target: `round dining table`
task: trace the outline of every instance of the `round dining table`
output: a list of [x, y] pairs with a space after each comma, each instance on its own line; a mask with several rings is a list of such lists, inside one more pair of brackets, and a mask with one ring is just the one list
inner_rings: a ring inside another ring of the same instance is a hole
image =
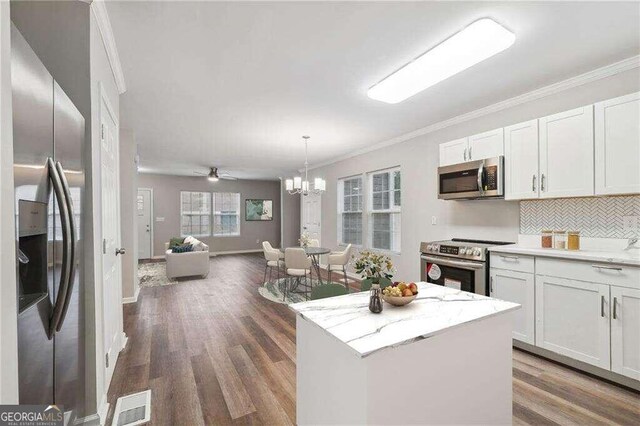
[[[321, 247], [303, 247], [307, 256], [311, 257], [312, 265], [312, 270], [315, 270], [317, 277], [318, 282], [321, 286], [323, 283], [320, 270], [320, 259], [321, 255], [329, 254], [331, 251], [330, 249]], [[300, 248], [299, 246], [294, 248]]]

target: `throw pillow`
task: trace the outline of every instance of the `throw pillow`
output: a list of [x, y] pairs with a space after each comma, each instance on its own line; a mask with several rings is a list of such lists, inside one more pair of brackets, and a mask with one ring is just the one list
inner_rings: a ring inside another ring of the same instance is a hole
[[192, 245], [188, 244], [182, 244], [184, 245], [179, 245], [172, 248], [172, 253], [184, 253], [192, 251], [193, 249]]
[[178, 246], [183, 244], [184, 240], [183, 238], [173, 237], [170, 240], [169, 245], [169, 249], [173, 249], [173, 247]]

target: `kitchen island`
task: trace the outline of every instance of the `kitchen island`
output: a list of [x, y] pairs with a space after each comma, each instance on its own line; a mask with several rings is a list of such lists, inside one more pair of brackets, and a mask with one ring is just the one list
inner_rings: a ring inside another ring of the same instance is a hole
[[410, 305], [395, 307], [385, 303], [383, 313], [372, 314], [368, 308], [369, 293], [365, 292], [289, 305], [297, 315], [297, 424], [512, 424], [512, 314], [520, 305], [427, 283], [418, 283], [419, 295]]

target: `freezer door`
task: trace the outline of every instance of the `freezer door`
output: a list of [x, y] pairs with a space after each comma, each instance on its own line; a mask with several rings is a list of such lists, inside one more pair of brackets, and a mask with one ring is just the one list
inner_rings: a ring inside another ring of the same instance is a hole
[[64, 411], [70, 414], [72, 420], [77, 417], [83, 417], [85, 387], [84, 382], [84, 289], [82, 253], [83, 247], [82, 229], [84, 218], [83, 211], [85, 180], [83, 157], [85, 126], [84, 118], [58, 84], [54, 81], [54, 140], [55, 162], [65, 189], [71, 223], [73, 227], [72, 235], [73, 239], [70, 280], [63, 306], [62, 315], [56, 325], [55, 342], [55, 369], [56, 373], [55, 388], [55, 402], [64, 407]]
[[16, 244], [18, 256], [16, 263], [18, 280], [18, 352], [19, 400], [20, 404], [51, 404], [54, 400], [53, 341], [48, 334], [53, 296], [55, 247], [54, 225], [57, 209], [50, 200], [50, 190], [46, 158], [53, 157], [53, 79], [17, 29], [12, 24], [11, 33], [12, 55], [11, 61], [13, 116], [15, 198], [16, 220]]

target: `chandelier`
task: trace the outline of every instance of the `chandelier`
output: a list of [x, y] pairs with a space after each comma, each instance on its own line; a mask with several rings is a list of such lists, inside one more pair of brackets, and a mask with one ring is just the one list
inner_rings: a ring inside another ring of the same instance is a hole
[[314, 181], [313, 189], [310, 188], [308, 177], [308, 141], [310, 136], [306, 136], [302, 136], [305, 146], [304, 181], [301, 176], [298, 176], [291, 178], [285, 180], [285, 187], [288, 193], [292, 195], [299, 194], [305, 195], [312, 194], [320, 194], [326, 190], [326, 183], [324, 179], [320, 178], [315, 178]]

